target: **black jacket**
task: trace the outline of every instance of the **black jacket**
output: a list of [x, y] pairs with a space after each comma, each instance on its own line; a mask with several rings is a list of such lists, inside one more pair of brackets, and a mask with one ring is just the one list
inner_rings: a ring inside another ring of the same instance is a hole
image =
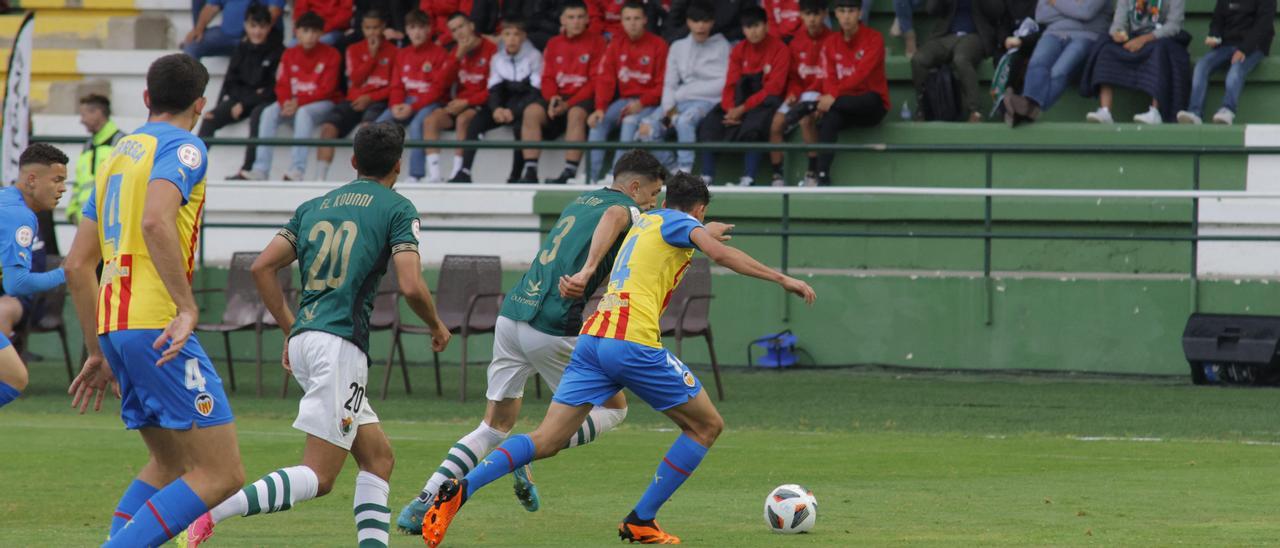
[[[1001, 27], [1008, 24], [1006, 22], [1009, 17], [1009, 11], [1004, 0], [971, 0], [973, 21], [984, 48], [985, 54], [992, 57], [1003, 44], [997, 43], [1001, 33]], [[928, 13], [941, 17], [935, 24], [931, 33], [931, 39], [947, 35], [955, 14], [956, 6], [955, 0], [930, 0], [927, 6]]]
[[274, 90], [276, 71], [284, 49], [282, 44], [270, 40], [260, 45], [254, 45], [246, 37], [238, 44], [231, 57], [219, 96], [221, 101], [231, 101], [242, 104], [246, 112], [261, 104], [269, 103], [275, 100]]
[[1209, 28], [1209, 35], [1219, 37], [1223, 40], [1223, 45], [1239, 47], [1246, 55], [1256, 51], [1262, 51], [1265, 55], [1269, 55], [1271, 44], [1275, 34], [1274, 23], [1276, 12], [1276, 0], [1217, 0]]
[[[713, 0], [715, 19], [711, 34], [721, 34], [731, 42], [736, 42], [744, 39], [740, 19], [740, 13], [743, 7], [756, 4], [750, 0]], [[670, 43], [689, 35], [686, 20], [686, 12], [691, 0], [673, 0], [669, 14], [665, 19], [663, 27], [663, 37]]]

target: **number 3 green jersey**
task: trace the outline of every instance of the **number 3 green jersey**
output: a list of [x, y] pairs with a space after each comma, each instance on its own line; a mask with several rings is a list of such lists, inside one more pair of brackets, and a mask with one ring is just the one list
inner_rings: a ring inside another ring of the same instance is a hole
[[[606, 210], [613, 206], [621, 206], [632, 210], [632, 217], [639, 213], [638, 205], [623, 192], [607, 188], [583, 193], [565, 208], [535, 257], [531, 266], [516, 287], [509, 291], [501, 309], [501, 315], [514, 320], [527, 322], [538, 331], [555, 336], [576, 336], [581, 327], [585, 299], [565, 299], [560, 296], [558, 285], [560, 276], [576, 274], [586, 262], [595, 229]], [[623, 238], [618, 238], [586, 287], [586, 295], [591, 296], [608, 273]]]
[[357, 180], [302, 204], [288, 223], [278, 234], [293, 244], [299, 263], [303, 291], [292, 334], [310, 330], [327, 332], [351, 341], [367, 353], [368, 349], [369, 321], [377, 288], [392, 254], [403, 252], [418, 252], [419, 221], [416, 209], [408, 199], [375, 181]]

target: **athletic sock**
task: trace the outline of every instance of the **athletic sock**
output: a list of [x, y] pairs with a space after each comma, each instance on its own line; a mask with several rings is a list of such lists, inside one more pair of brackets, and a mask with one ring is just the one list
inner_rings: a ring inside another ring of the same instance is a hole
[[475, 469], [466, 475], [467, 485], [466, 496], [468, 500], [477, 490], [522, 466], [532, 462], [535, 452], [534, 444], [528, 435], [521, 434], [510, 438], [494, 451], [486, 456]]
[[577, 175], [578, 170], [580, 161], [566, 161], [566, 165], [562, 173], [562, 176], [567, 176], [571, 178]]
[[427, 154], [427, 160], [428, 178], [432, 180], [438, 180], [440, 177], [440, 155], [437, 153]]
[[0, 407], [4, 406], [18, 398], [21, 392], [9, 384], [0, 381]]
[[157, 488], [135, 478], [120, 499], [113, 515], [108, 538], [114, 535], [132, 519], [134, 514], [153, 496], [158, 492]]
[[536, 174], [538, 166], [538, 159], [525, 159], [523, 162], [523, 166], [522, 171], [526, 174], [532, 171]]
[[246, 517], [262, 513], [270, 513], [288, 510], [296, 503], [315, 498], [318, 491], [318, 478], [311, 468], [300, 465], [274, 471], [244, 488], [214, 508], [210, 513], [214, 524], [233, 516], [242, 516]]
[[451, 169], [450, 178], [456, 177], [463, 168], [463, 154], [456, 154], [453, 159]]
[[330, 166], [330, 162], [317, 162], [317, 179], [321, 181], [327, 180]]
[[386, 548], [389, 541], [390, 510], [387, 505], [389, 490], [388, 482], [371, 473], [362, 471], [357, 474], [353, 508], [357, 532], [358, 548]]
[[611, 409], [603, 407], [594, 407], [577, 433], [571, 436], [566, 447], [574, 447], [587, 444], [595, 440], [599, 435], [612, 429], [624, 420], [627, 414], [627, 408], [617, 409]]
[[783, 169], [783, 165], [780, 161], [779, 163], [771, 163], [772, 173], [780, 176], [784, 173]]
[[135, 513], [134, 517], [102, 546], [107, 548], [149, 546], [159, 546], [187, 528], [195, 520], [208, 511], [208, 507], [183, 479], [179, 478], [149, 498]]
[[652, 520], [660, 508], [694, 471], [709, 450], [682, 433], [659, 464], [654, 478], [635, 507], [636, 516], [642, 520]]
[[459, 440], [450, 449], [445, 459], [425, 484], [418, 498], [421, 503], [432, 503], [439, 488], [446, 480], [463, 478], [479, 463], [478, 456], [488, 454], [508, 437], [508, 433], [493, 428], [483, 421], [477, 428]]

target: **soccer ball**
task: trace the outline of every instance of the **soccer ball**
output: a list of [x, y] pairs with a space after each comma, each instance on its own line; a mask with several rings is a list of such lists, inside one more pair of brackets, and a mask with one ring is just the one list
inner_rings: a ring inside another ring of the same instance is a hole
[[805, 533], [812, 529], [816, 521], [817, 507], [816, 499], [810, 490], [802, 486], [794, 484], [785, 484], [774, 489], [766, 498], [764, 510], [764, 517], [765, 521], [773, 532], [786, 534]]

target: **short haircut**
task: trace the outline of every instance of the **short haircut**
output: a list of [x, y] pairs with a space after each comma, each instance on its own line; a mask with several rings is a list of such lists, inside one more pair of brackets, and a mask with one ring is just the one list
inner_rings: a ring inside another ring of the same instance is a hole
[[450, 15], [446, 21], [451, 21], [455, 19], [461, 18], [469, 22], [473, 22], [471, 18], [467, 14], [460, 12], [455, 12]]
[[703, 0], [696, 0], [689, 4], [686, 13], [686, 20], [699, 22], [714, 21], [714, 8], [710, 3]]
[[645, 4], [640, 0], [626, 0], [622, 7], [620, 11], [623, 10], [632, 9], [639, 10], [647, 16], [647, 9]]
[[315, 12], [309, 11], [299, 17], [295, 24], [295, 28], [300, 30], [305, 29], [319, 31], [323, 31], [325, 24], [325, 20]]
[[615, 180], [619, 180], [629, 175], [642, 177], [651, 181], [662, 182], [669, 176], [669, 172], [662, 163], [650, 152], [643, 150], [631, 150], [622, 155], [614, 165], [613, 174]]
[[828, 5], [827, 0], [801, 0], [799, 4], [800, 11], [803, 13], [818, 14], [825, 14], [828, 10]]
[[710, 194], [707, 185], [700, 179], [688, 173], [679, 172], [666, 182], [665, 207], [682, 211], [689, 212], [697, 206], [708, 204], [710, 200]]
[[746, 28], [766, 23], [767, 15], [764, 9], [757, 5], [750, 5], [743, 8], [740, 13], [740, 20], [742, 28]]
[[849, 8], [861, 10], [864, 9], [863, 0], [835, 0], [834, 5], [835, 8]]
[[527, 24], [526, 20], [518, 15], [512, 15], [508, 17], [504, 16], [501, 22], [501, 29], [512, 28], [522, 31], [520, 32], [527, 32]]
[[185, 111], [204, 95], [209, 79], [209, 73], [201, 63], [185, 53], [177, 53], [162, 56], [151, 64], [146, 75], [147, 90], [150, 100], [149, 110], [154, 114], [177, 114]]
[[381, 178], [390, 174], [404, 152], [405, 130], [401, 125], [393, 122], [383, 122], [371, 124], [359, 130], [354, 137], [354, 153], [356, 168], [359, 175], [377, 178]]
[[406, 27], [411, 26], [419, 26], [430, 27], [430, 18], [426, 13], [419, 9], [414, 9], [405, 16], [405, 23]]
[[100, 94], [91, 93], [79, 99], [79, 104], [89, 106], [97, 109], [103, 113], [103, 115], [109, 118], [111, 115], [111, 110], [110, 99]]
[[375, 8], [374, 9], [370, 9], [364, 12], [361, 18], [362, 20], [369, 19], [375, 19], [381, 22], [385, 25], [387, 21], [386, 15], [381, 11]]
[[561, 7], [560, 14], [563, 15], [567, 11], [571, 9], [581, 9], [585, 11], [589, 11], [586, 3], [582, 0], [565, 0]]
[[252, 23], [263, 26], [270, 26], [272, 18], [269, 9], [265, 6], [255, 2], [248, 7], [245, 12], [245, 23]]
[[19, 167], [22, 168], [31, 165], [40, 164], [38, 165], [49, 166], [57, 164], [67, 164], [69, 160], [68, 156], [59, 149], [47, 143], [35, 143], [28, 146], [21, 154], [19, 160]]

